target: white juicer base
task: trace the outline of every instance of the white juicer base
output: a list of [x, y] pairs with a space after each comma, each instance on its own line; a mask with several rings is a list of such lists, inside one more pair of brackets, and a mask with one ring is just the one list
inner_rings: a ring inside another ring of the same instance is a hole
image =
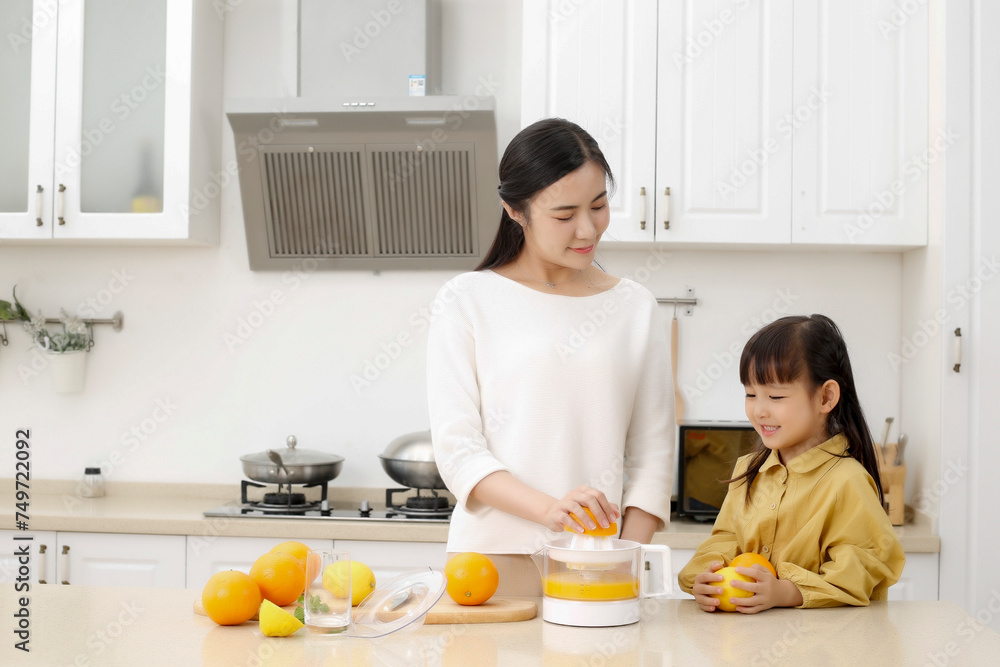
[[544, 621], [562, 625], [582, 627], [608, 627], [632, 624], [638, 622], [640, 614], [640, 605], [638, 599], [607, 601], [582, 601], [543, 597], [542, 608], [542, 617]]

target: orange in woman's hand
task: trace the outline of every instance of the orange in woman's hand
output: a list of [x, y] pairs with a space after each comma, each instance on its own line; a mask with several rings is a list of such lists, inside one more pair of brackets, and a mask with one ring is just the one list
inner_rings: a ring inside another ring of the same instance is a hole
[[742, 567], [749, 568], [758, 564], [764, 567], [777, 577], [777, 572], [767, 558], [760, 554], [751, 552], [747, 552], [739, 555], [730, 562], [729, 567]]
[[[576, 515], [571, 513], [570, 515], [584, 530], [583, 534], [598, 537], [615, 537], [618, 533], [617, 523], [612, 521], [607, 528], [602, 528], [589, 508], [585, 507], [582, 509], [598, 526], [594, 529], [588, 529]], [[568, 526], [564, 526], [564, 531], [575, 532]]]
[[472, 551], [455, 555], [447, 564], [444, 570], [447, 580], [447, 594], [457, 603], [463, 605], [478, 605], [484, 603], [492, 597], [498, 588], [499, 578], [498, 572], [492, 561], [488, 557]]

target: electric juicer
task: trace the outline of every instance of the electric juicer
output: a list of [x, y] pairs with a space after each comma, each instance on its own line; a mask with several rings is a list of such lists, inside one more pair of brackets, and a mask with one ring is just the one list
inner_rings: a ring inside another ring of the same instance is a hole
[[564, 625], [590, 627], [601, 627], [625, 625], [638, 622], [640, 614], [640, 599], [666, 597], [672, 594], [672, 573], [669, 548], [663, 545], [644, 545], [633, 541], [589, 536], [556, 539], [531, 557], [541, 573], [543, 591], [542, 616], [544, 621]]

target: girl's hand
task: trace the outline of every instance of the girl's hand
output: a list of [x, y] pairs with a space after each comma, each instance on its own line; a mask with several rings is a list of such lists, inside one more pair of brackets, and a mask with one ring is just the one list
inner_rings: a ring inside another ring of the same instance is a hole
[[746, 614], [753, 614], [774, 607], [793, 607], [801, 605], [803, 601], [801, 594], [796, 585], [792, 581], [778, 579], [768, 570], [760, 565], [754, 565], [750, 568], [740, 567], [735, 568], [736, 572], [754, 578], [755, 582], [745, 582], [734, 579], [731, 583], [733, 587], [754, 593], [754, 595], [744, 598], [732, 597], [731, 602], [737, 606], [737, 611]]
[[716, 571], [723, 567], [723, 562], [715, 561], [709, 564], [709, 569], [696, 575], [695, 581], [692, 587], [692, 592], [696, 602], [702, 610], [709, 612], [713, 612], [721, 602], [718, 598], [711, 597], [711, 595], [717, 594], [721, 594], [723, 591], [721, 587], [714, 585], [714, 582], [719, 582], [724, 579], [723, 575], [715, 573]]
[[594, 529], [599, 526], [583, 512], [583, 507], [588, 507], [601, 527], [605, 528], [620, 518], [621, 514], [617, 505], [610, 503], [603, 492], [587, 486], [581, 485], [550, 505], [546, 511], [542, 523], [552, 531], [563, 531], [566, 526], [574, 532], [583, 534], [583, 529], [573, 515], [579, 519], [588, 529]]

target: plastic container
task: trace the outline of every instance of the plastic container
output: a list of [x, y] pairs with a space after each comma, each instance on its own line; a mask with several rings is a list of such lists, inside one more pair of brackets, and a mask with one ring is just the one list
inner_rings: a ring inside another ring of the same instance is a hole
[[99, 467], [86, 467], [80, 489], [80, 493], [81, 497], [90, 498], [103, 497], [105, 494], [105, 483]]

